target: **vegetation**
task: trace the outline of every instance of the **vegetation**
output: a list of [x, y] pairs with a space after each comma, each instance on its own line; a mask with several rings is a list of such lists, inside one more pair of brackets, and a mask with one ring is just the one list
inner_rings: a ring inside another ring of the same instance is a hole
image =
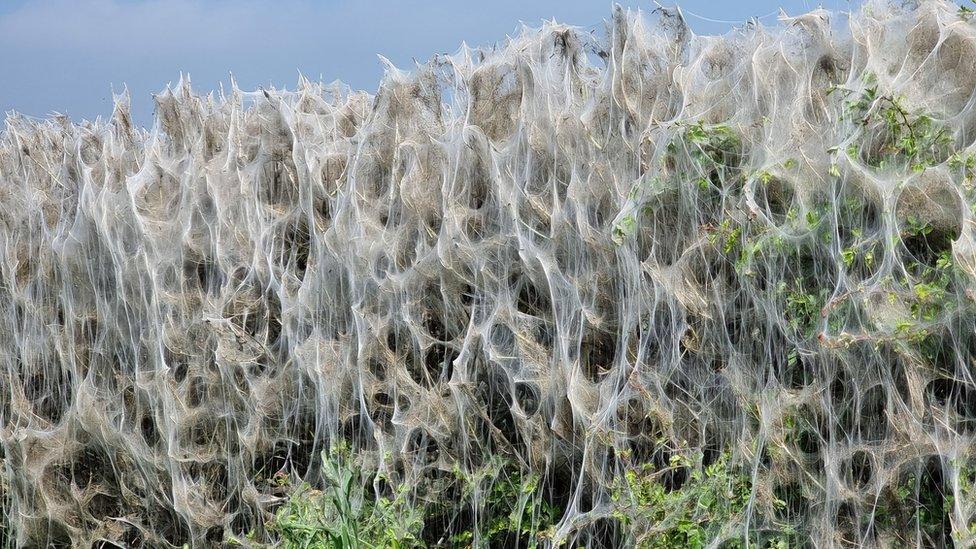
[[[959, 491], [958, 498], [950, 494], [946, 506], [946, 511], [950, 512], [952, 508], [957, 502], [970, 505], [976, 504], [976, 463], [971, 459], [962, 459], [952, 463], [958, 468], [959, 482], [958, 480]], [[971, 513], [965, 520], [963, 524], [958, 525], [958, 530], [954, 530], [953, 535], [957, 543], [973, 542], [972, 536], [976, 536], [976, 513]]]
[[[483, 489], [485, 493], [485, 516], [489, 517], [487, 527], [480, 533], [471, 528], [466, 528], [452, 537], [452, 546], [470, 546], [480, 537], [481, 544], [503, 543], [507, 540], [520, 540], [519, 547], [536, 548], [544, 541], [552, 538], [555, 525], [563, 513], [542, 495], [540, 483], [541, 479], [537, 474], [522, 474], [519, 468], [504, 460], [496, 458], [480, 471], [478, 475], [467, 475], [455, 469], [455, 476], [463, 483], [463, 501], [470, 502], [477, 501], [476, 494]], [[487, 479], [489, 486], [482, 486]]]
[[[481, 514], [487, 518], [484, 524], [469, 524], [450, 535], [450, 546], [461, 547], [505, 544], [506, 540], [518, 540], [521, 547], [534, 548], [552, 536], [554, 526], [563, 513], [542, 497], [540, 477], [534, 474], [523, 475], [516, 466], [499, 458], [492, 460], [472, 475], [455, 470], [454, 476], [461, 497], [457, 500], [429, 502], [411, 496], [412, 489], [402, 483], [395, 488], [392, 497], [376, 496], [369, 487], [373, 478], [357, 464], [346, 446], [339, 445], [323, 455], [324, 491], [315, 490], [306, 485], [298, 488], [276, 515], [270, 526], [282, 546], [289, 548], [406, 548], [426, 546], [424, 528], [426, 519], [447, 514], [462, 515], [466, 506], [481, 505]], [[376, 476], [388, 485], [392, 485], [390, 479]]]
[[[677, 454], [672, 456], [667, 467], [656, 470], [648, 465], [628, 470], [619, 478], [612, 496], [615, 506], [614, 517], [625, 524], [634, 526], [637, 533], [635, 541], [637, 546], [648, 549], [683, 548], [701, 548], [718, 539], [726, 539], [726, 546], [737, 547], [744, 534], [737, 529], [743, 522], [753, 495], [752, 476], [733, 467], [729, 453], [722, 453], [715, 462], [702, 467]], [[760, 547], [788, 547], [793, 534], [788, 527], [777, 534], [761, 539]], [[686, 481], [675, 487], [673, 473], [690, 471]], [[760, 540], [751, 539], [753, 544]]]
[[[704, 210], [715, 210], [716, 203], [721, 201], [722, 191], [735, 176], [740, 154], [741, 144], [740, 139], [728, 124], [706, 124], [702, 121], [693, 124], [679, 123], [675, 138], [668, 143], [663, 161], [669, 182], [679, 182], [681, 192], [696, 193], [696, 200], [707, 206]], [[642, 191], [659, 190], [663, 183], [657, 177], [646, 181], [640, 179], [630, 192], [630, 200], [638, 203], [633, 210], [619, 218], [612, 228], [611, 239], [619, 245], [636, 231], [640, 215], [649, 214], [649, 208], [641, 204], [646, 197], [641, 196]]]
[[[464, 506], [481, 502], [485, 522], [477, 527], [471, 524], [442, 541], [453, 547], [482, 547], [515, 546], [533, 548], [547, 544], [564, 545], [567, 540], [554, 540], [555, 526], [563, 514], [542, 492], [538, 475], [521, 475], [512, 464], [500, 459], [492, 460], [473, 475], [454, 472], [462, 491], [459, 500], [422, 504], [408, 497], [409, 490], [401, 486], [392, 497], [374, 497], [363, 486], [369, 478], [344, 447], [325, 454], [326, 488], [321, 491], [299, 486], [269, 525], [283, 548], [403, 548], [427, 546], [422, 534], [425, 519], [442, 513], [447, 509], [459, 512]], [[733, 466], [727, 452], [705, 467], [677, 454], [664, 467], [656, 468], [649, 464], [630, 467], [617, 477], [612, 487], [612, 517], [634, 533], [632, 540], [639, 547], [651, 549], [678, 548], [701, 548], [717, 540], [724, 540], [723, 547], [745, 547], [745, 533], [742, 529], [753, 495], [752, 477], [746, 471]], [[771, 532], [749, 534], [750, 546], [785, 548], [796, 542], [797, 533], [786, 524]], [[775, 500], [777, 510], [787, 505], [784, 501]]]
[[367, 478], [362, 468], [356, 464], [348, 448], [340, 444], [323, 453], [323, 474], [326, 487], [324, 491], [313, 490], [306, 485], [299, 488], [278, 512], [271, 526], [272, 531], [279, 535], [282, 546], [290, 548], [408, 548], [421, 546], [419, 537], [422, 521], [419, 510], [408, 501], [408, 489], [402, 485], [392, 497], [376, 497], [363, 487]]
[[949, 157], [954, 140], [947, 128], [935, 120], [933, 116], [925, 113], [913, 113], [905, 104], [904, 98], [880, 92], [875, 74], [865, 73], [862, 79], [862, 86], [860, 90], [837, 86], [830, 88], [831, 92], [839, 91], [848, 95], [848, 99], [844, 102], [845, 116], [858, 127], [857, 139], [853, 140], [848, 148], [848, 154], [853, 157], [861, 156], [869, 165], [880, 168], [892, 165], [905, 165], [917, 172], [941, 162]]

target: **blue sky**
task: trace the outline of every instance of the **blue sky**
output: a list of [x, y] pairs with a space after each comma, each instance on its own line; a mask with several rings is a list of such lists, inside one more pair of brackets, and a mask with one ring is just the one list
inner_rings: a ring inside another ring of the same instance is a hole
[[[520, 21], [534, 26], [546, 18], [600, 31], [613, 1], [529, 0], [452, 1], [333, 0], [0, 0], [0, 109], [38, 116], [61, 111], [76, 120], [110, 115], [112, 108], [111, 90], [129, 86], [136, 123], [151, 123], [153, 93], [178, 80], [181, 71], [190, 75], [196, 90], [214, 89], [232, 73], [244, 90], [261, 86], [294, 87], [300, 71], [312, 79], [341, 80], [354, 87], [374, 91], [384, 70], [376, 54], [383, 54], [401, 68], [410, 68], [414, 59], [425, 60], [436, 53], [455, 52], [463, 40], [473, 46], [498, 42], [517, 31]], [[838, 10], [850, 10], [849, 0], [684, 0], [679, 3], [697, 33], [724, 33], [735, 23], [760, 15], [765, 24], [774, 24], [780, 6], [790, 15], [822, 7]], [[617, 0], [621, 5], [650, 11], [656, 7], [653, 1]]]

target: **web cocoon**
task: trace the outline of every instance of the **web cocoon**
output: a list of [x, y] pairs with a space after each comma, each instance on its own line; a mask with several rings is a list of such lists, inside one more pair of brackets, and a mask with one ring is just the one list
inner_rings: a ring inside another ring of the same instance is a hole
[[[814, 11], [768, 28], [752, 23], [722, 36], [695, 36], [676, 11], [613, 12], [604, 38], [551, 22], [491, 50], [462, 49], [406, 73], [390, 66], [375, 95], [301, 80], [296, 91], [267, 90], [200, 96], [184, 81], [156, 96], [156, 123], [148, 131], [131, 125], [127, 96], [118, 96], [111, 120], [88, 123], [8, 117], [0, 142], [0, 534], [17, 546], [88, 546], [101, 540], [132, 546], [205, 546], [252, 532], [266, 539], [265, 523], [293, 485], [320, 480], [321, 452], [343, 439], [368, 466], [410, 487], [419, 505], [442, 498], [431, 479], [503, 455], [540, 476], [563, 513], [553, 539], [594, 546], [636, 542], [659, 525], [620, 522], [613, 490], [626, 472], [660, 467], [676, 455], [690, 456], [689, 465], [667, 481], [676, 490], [687, 476], [727, 454], [751, 479], [751, 502], [710, 543], [787, 526], [818, 546], [973, 543], [973, 435], [976, 424], [973, 192], [976, 68], [976, 25], [950, 2], [872, 2], [853, 15]], [[920, 527], [921, 491], [937, 495], [940, 530]], [[908, 477], [924, 479], [907, 503], [896, 498]]]

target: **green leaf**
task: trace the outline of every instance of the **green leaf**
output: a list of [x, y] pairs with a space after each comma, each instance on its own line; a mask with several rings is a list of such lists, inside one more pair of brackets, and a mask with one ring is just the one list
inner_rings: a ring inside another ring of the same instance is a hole
[[841, 252], [843, 262], [845, 266], [849, 267], [853, 264], [855, 257], [855, 250], [852, 248], [847, 248]]
[[612, 239], [617, 245], [622, 245], [624, 239], [633, 234], [636, 230], [637, 223], [636, 218], [632, 215], [628, 215], [619, 221], [613, 228]]

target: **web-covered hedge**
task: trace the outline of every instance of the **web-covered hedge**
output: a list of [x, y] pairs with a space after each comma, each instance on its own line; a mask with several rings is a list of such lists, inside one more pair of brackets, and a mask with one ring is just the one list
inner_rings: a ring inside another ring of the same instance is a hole
[[602, 36], [549, 22], [493, 48], [441, 56], [409, 73], [390, 67], [375, 96], [302, 80], [296, 91], [267, 90], [200, 96], [185, 82], [159, 95], [153, 129], [132, 127], [126, 97], [119, 97], [112, 120], [89, 123], [9, 117], [0, 142], [0, 537], [13, 545], [207, 546], [217, 543], [354, 543], [640, 546], [969, 546], [976, 537], [974, 434], [976, 430], [976, 265], [974, 233], [976, 26], [969, 12], [947, 2], [870, 2], [852, 15], [815, 11], [766, 28], [752, 23], [722, 36], [696, 36], [676, 11], [614, 12]]

